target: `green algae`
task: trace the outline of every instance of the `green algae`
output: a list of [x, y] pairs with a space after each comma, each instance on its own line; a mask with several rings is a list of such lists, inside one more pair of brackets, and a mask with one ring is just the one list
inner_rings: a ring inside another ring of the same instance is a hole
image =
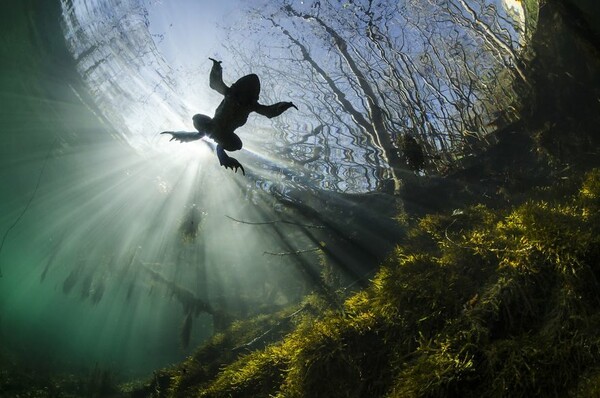
[[[393, 253], [366, 288], [347, 297], [341, 311], [312, 295], [309, 311], [298, 312], [288, 326], [261, 348], [250, 347], [242, 353], [232, 349], [290, 315], [285, 312], [238, 323], [230, 332], [218, 335], [187, 362], [186, 376], [181, 376], [181, 370], [168, 372], [171, 382], [164, 386], [160, 396], [253, 397], [438, 397], [459, 396], [468, 397], [587, 396], [597, 390], [598, 370], [600, 363], [600, 316], [597, 310], [600, 299], [600, 214], [600, 170], [588, 172], [575, 193], [555, 200], [546, 192], [543, 199], [531, 200], [513, 208], [493, 209], [478, 205], [448, 214], [426, 216], [415, 223], [408, 237]], [[208, 366], [218, 366], [210, 371], [202, 370]]]

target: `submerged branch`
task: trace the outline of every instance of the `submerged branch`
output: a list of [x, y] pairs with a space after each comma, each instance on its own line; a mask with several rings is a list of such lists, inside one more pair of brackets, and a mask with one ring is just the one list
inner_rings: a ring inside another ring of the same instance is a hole
[[142, 265], [142, 266], [150, 275], [150, 276], [154, 281], [162, 283], [181, 304], [185, 314], [195, 313], [193, 314], [206, 313], [216, 315], [217, 311], [207, 302], [197, 297], [194, 293], [173, 281], [167, 279], [158, 272], [153, 270], [146, 266]]
[[279, 253], [274, 252], [264, 251], [263, 254], [267, 254], [275, 256], [300, 255], [298, 254], [300, 254], [312, 252], [316, 252], [322, 249], [321, 247], [316, 247], [314, 248], [306, 249], [289, 252], [277, 252]]
[[227, 215], [224, 216], [236, 222], [244, 224], [255, 225], [270, 225], [280, 223], [300, 226], [306, 228], [319, 229], [323, 229], [326, 227], [319, 225], [303, 224], [295, 222], [284, 220], [277, 220], [261, 222], [253, 222], [241, 220], [236, 219]]
[[231, 352], [238, 352], [243, 349], [251, 350], [255, 348], [258, 344], [264, 341], [270, 335], [274, 332], [281, 328], [291, 321], [291, 319], [303, 311], [310, 307], [309, 305], [303, 305], [303, 306], [291, 314], [277, 322], [275, 325], [250, 341], [233, 348]]

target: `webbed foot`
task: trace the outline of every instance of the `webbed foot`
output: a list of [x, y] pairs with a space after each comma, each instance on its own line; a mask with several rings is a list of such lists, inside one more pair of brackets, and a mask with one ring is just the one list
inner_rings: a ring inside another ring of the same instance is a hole
[[185, 142], [189, 142], [201, 139], [205, 135], [200, 133], [186, 132], [174, 132], [166, 131], [164, 132], [159, 133], [162, 134], [171, 134], [172, 136], [173, 137], [169, 140], [171, 141], [175, 140], [181, 142], [181, 143]]
[[220, 145], [217, 148], [217, 155], [219, 159], [220, 165], [225, 167], [226, 169], [231, 168], [236, 174], [238, 169], [241, 169], [243, 175], [245, 176], [245, 172], [244, 167], [240, 164], [238, 160], [234, 158], [227, 155], [224, 151]]
[[292, 107], [298, 110], [297, 106], [291, 102], [283, 102], [279, 104], [283, 109], [283, 111], [282, 112]]
[[210, 57], [209, 56], [209, 60], [213, 61], [213, 66], [218, 68], [222, 68], [221, 65], [222, 61], [217, 61], [217, 60]]
[[221, 165], [225, 167], [227, 170], [227, 168], [231, 168], [236, 174], [239, 167], [240, 168], [242, 172], [242, 173], [245, 177], [245, 171], [243, 166], [236, 159], [232, 157], [228, 157], [226, 161], [225, 162], [221, 162]]

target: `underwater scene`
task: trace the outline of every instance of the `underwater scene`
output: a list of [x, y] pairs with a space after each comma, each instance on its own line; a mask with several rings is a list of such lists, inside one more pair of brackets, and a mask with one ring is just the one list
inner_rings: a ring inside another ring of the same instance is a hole
[[35, 397], [600, 397], [600, 3], [595, 0], [176, 0], [2, 0], [0, 12], [0, 398]]

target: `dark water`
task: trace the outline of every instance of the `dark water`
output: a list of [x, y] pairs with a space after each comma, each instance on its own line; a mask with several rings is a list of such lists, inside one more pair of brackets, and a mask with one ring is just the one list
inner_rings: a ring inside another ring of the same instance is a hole
[[[268, 193], [277, 186], [280, 198], [289, 195], [308, 207], [316, 196], [307, 195], [302, 202], [290, 193], [319, 191], [339, 193], [365, 193], [390, 182], [390, 171], [381, 159], [383, 151], [368, 138], [342, 126], [306, 118], [290, 127], [288, 118], [275, 121], [276, 128], [262, 120], [251, 120], [255, 127], [244, 136], [246, 150], [235, 156], [249, 168], [248, 179], [220, 169], [210, 144], [178, 145], [156, 134], [163, 130], [191, 130], [190, 115], [199, 112], [210, 114], [219, 102], [217, 95], [204, 89], [210, 64], [206, 57], [228, 54], [216, 31], [214, 43], [204, 43], [204, 51], [187, 49], [186, 56], [202, 58], [192, 67], [187, 58], [171, 64], [160, 54], [165, 48], [158, 31], [148, 24], [161, 2], [117, 1], [4, 1], [0, 14], [0, 233], [5, 234], [0, 256], [0, 360], [4, 366], [43, 371], [65, 371], [85, 374], [97, 368], [107, 369], [124, 379], [140, 376], [181, 360], [218, 328], [220, 311], [245, 316], [263, 305], [281, 306], [296, 301], [311, 288], [309, 275], [319, 275], [319, 260], [313, 249], [319, 245], [319, 236], [307, 227], [300, 230], [290, 223], [274, 228], [248, 224], [285, 219], [290, 215]], [[308, 251], [313, 268], [304, 272], [281, 252]], [[267, 96], [300, 99], [272, 84], [266, 86]], [[365, 270], [351, 267], [346, 270], [350, 282], [363, 275]], [[244, 66], [235, 65], [231, 56], [229, 74], [245, 72]], [[290, 153], [306, 161], [280, 163]], [[293, 132], [292, 137], [278, 135], [281, 130]], [[372, 234], [372, 242], [389, 239]]]

